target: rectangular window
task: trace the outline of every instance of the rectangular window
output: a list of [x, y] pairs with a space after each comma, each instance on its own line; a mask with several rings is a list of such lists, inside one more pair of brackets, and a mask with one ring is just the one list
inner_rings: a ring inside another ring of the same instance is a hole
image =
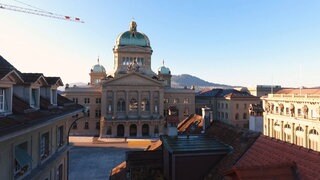
[[72, 101], [77, 104], [78, 104], [78, 98], [73, 98], [73, 100]]
[[100, 121], [96, 122], [96, 129], [99, 130], [100, 128], [100, 122], [98, 122]]
[[72, 127], [72, 129], [77, 129], [77, 123], [75, 122]]
[[101, 98], [96, 98], [96, 104], [101, 104]]
[[57, 128], [57, 146], [59, 147], [63, 146], [64, 142], [64, 133], [63, 129], [64, 131], [64, 126], [61, 126]]
[[51, 90], [51, 104], [56, 105], [57, 103], [57, 90]]
[[100, 109], [96, 109], [95, 112], [95, 117], [97, 118], [101, 117], [101, 110]]
[[236, 104], [236, 109], [239, 109], [239, 104]]
[[87, 113], [87, 117], [90, 117], [90, 110], [88, 110]]
[[287, 106], [286, 111], [286, 115], [289, 115], [289, 108]]
[[5, 94], [5, 89], [4, 88], [0, 88], [0, 112], [5, 112], [6, 101], [4, 100], [6, 99]]
[[60, 164], [58, 168], [57, 169], [57, 174], [56, 172], [57, 176], [57, 180], [63, 180], [63, 164]]
[[49, 139], [49, 132], [42, 134], [40, 138], [40, 159], [42, 160], [46, 159], [49, 155], [50, 154]]
[[25, 142], [15, 146], [14, 151], [14, 178], [16, 179], [23, 176], [24, 175], [30, 170], [31, 163], [32, 161], [32, 157], [29, 155], [28, 150], [28, 142]]
[[226, 109], [228, 109], [228, 104], [226, 104]]
[[301, 109], [299, 107], [298, 112], [298, 116], [302, 116]]
[[89, 104], [90, 102], [90, 98], [84, 98], [84, 102], [85, 104]]
[[244, 104], [244, 109], [247, 109], [247, 104]]
[[84, 130], [85, 129], [89, 129], [89, 122], [85, 122]]
[[223, 110], [224, 106], [224, 103], [221, 103], [221, 107]]
[[38, 108], [39, 104], [39, 89], [31, 89], [31, 93], [30, 106], [33, 108]]
[[247, 119], [247, 113], [243, 113], [243, 118], [244, 120]]

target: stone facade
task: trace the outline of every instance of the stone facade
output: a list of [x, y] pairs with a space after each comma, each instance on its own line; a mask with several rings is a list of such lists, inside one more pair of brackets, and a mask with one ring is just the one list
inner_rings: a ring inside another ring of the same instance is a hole
[[268, 96], [261, 98], [263, 99], [264, 117], [264, 135], [265, 135], [284, 141], [308, 148], [319, 151], [320, 147], [320, 138], [319, 134], [320, 130], [320, 118], [319, 114], [320, 100], [320, 89], [284, 89], [279, 91], [275, 94], [269, 94]]
[[12, 180], [29, 179], [63, 180], [68, 179], [68, 130], [68, 126], [67, 122], [76, 114], [82, 111], [82, 106], [74, 104], [73, 102], [57, 94], [57, 87], [64, 85], [59, 77], [47, 77], [40, 73], [22, 73], [0, 56], [0, 148], [0, 179]]
[[258, 97], [250, 95], [249, 93], [240, 91], [233, 89], [213, 89], [199, 92], [196, 96], [196, 113], [201, 115], [201, 108], [205, 107], [209, 107], [213, 112], [213, 119], [229, 124], [239, 127], [248, 128], [249, 126], [249, 104], [257, 104], [261, 101]]
[[114, 73], [108, 76], [104, 69], [99, 63], [92, 68], [90, 73], [91, 81], [88, 86], [78, 87], [70, 87], [66, 88], [63, 95], [90, 109], [90, 115], [86, 118], [78, 122], [77, 128], [72, 129], [71, 133], [74, 135], [98, 135], [101, 137], [156, 137], [165, 132], [164, 128], [167, 111], [171, 106], [175, 106], [179, 111], [178, 115], [180, 120], [185, 118], [194, 113], [195, 109], [195, 92], [191, 89], [177, 89], [171, 88], [171, 73], [170, 69], [164, 66], [160, 67], [156, 74], [151, 68], [151, 56], [153, 52], [148, 38], [145, 34], [138, 32], [136, 23], [133, 21], [130, 25], [130, 30], [120, 34], [113, 49], [114, 57]]

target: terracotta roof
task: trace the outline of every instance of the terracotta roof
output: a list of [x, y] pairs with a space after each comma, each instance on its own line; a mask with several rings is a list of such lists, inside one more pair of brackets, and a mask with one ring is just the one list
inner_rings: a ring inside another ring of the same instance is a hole
[[205, 179], [223, 179], [225, 171], [231, 169], [231, 168], [237, 161], [247, 150], [254, 142], [258, 137], [260, 133], [247, 130], [248, 129], [243, 129], [229, 125], [216, 121], [214, 121], [213, 125], [209, 128], [206, 131], [206, 135], [215, 137], [217, 139], [224, 143], [229, 145], [233, 147], [233, 151], [224, 157], [217, 165], [212, 168], [210, 172], [206, 175]]
[[2, 117], [0, 117], [0, 137], [32, 126], [45, 122], [53, 118], [61, 116], [72, 112], [81, 110], [83, 107], [80, 105], [72, 103], [69, 99], [69, 104], [66, 103], [66, 99], [62, 98], [58, 95], [58, 104], [61, 103], [59, 99], [64, 99], [63, 105], [55, 108], [49, 109], [41, 109], [37, 110], [30, 108], [29, 104], [17, 96], [13, 95], [13, 114]]
[[192, 134], [200, 133], [202, 129], [203, 122], [202, 120], [202, 116], [196, 114], [192, 114], [187, 118], [180, 122], [177, 127], [179, 134], [189, 133]]
[[126, 161], [124, 161], [122, 162], [112, 169], [109, 177], [110, 180], [117, 179], [126, 179], [126, 167], [127, 167], [126, 165]]
[[297, 88], [288, 88], [286, 89], [282, 89], [276, 92], [275, 94], [320, 94], [320, 88], [301, 88], [303, 89]]
[[[298, 176], [298, 179], [315, 179], [316, 177], [320, 177], [320, 173], [319, 169], [320, 165], [320, 152], [316, 152], [312, 150], [304, 148], [303, 147], [288, 143], [265, 136], [261, 135], [255, 142], [251, 147], [241, 158], [234, 166], [234, 168], [242, 169], [247, 168], [261, 169], [263, 167], [277, 166], [285, 164], [290, 164], [295, 163], [296, 167], [296, 176]], [[282, 171], [277, 173], [283, 173]]]

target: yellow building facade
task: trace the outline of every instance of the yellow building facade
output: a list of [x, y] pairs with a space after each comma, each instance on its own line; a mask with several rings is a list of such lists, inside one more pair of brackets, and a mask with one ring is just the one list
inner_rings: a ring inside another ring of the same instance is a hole
[[68, 151], [69, 149], [67, 141], [68, 135], [68, 126], [67, 122], [76, 114], [82, 112], [82, 106], [74, 104], [73, 102], [57, 94], [57, 87], [64, 85], [59, 77], [47, 77], [40, 73], [22, 73], [0, 56], [0, 152], [0, 179], [6, 180], [35, 179], [58, 180], [64, 180], [68, 178]]
[[264, 130], [263, 134], [278, 139], [301, 146], [318, 151], [320, 150], [320, 138], [319, 134], [320, 130], [320, 89], [283, 89], [274, 94], [269, 94], [268, 96], [262, 97], [263, 102], [264, 114]]

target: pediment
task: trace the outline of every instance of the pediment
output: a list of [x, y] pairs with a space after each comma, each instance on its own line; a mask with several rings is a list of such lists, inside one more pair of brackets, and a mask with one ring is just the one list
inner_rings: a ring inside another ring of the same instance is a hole
[[36, 81], [31, 84], [31, 86], [47, 86], [48, 85], [47, 81], [46, 81], [44, 76], [40, 76]]
[[106, 83], [107, 86], [111, 86], [109, 85], [115, 86], [119, 85], [120, 86], [163, 86], [162, 82], [160, 82], [149, 77], [138, 73], [133, 72], [133, 73], [128, 74], [120, 77], [119, 78], [115, 78], [107, 82]]
[[14, 70], [11, 71], [4, 76], [1, 80], [1, 81], [6, 82], [12, 83], [15, 84], [22, 83], [23, 81], [23, 80], [18, 73]]

